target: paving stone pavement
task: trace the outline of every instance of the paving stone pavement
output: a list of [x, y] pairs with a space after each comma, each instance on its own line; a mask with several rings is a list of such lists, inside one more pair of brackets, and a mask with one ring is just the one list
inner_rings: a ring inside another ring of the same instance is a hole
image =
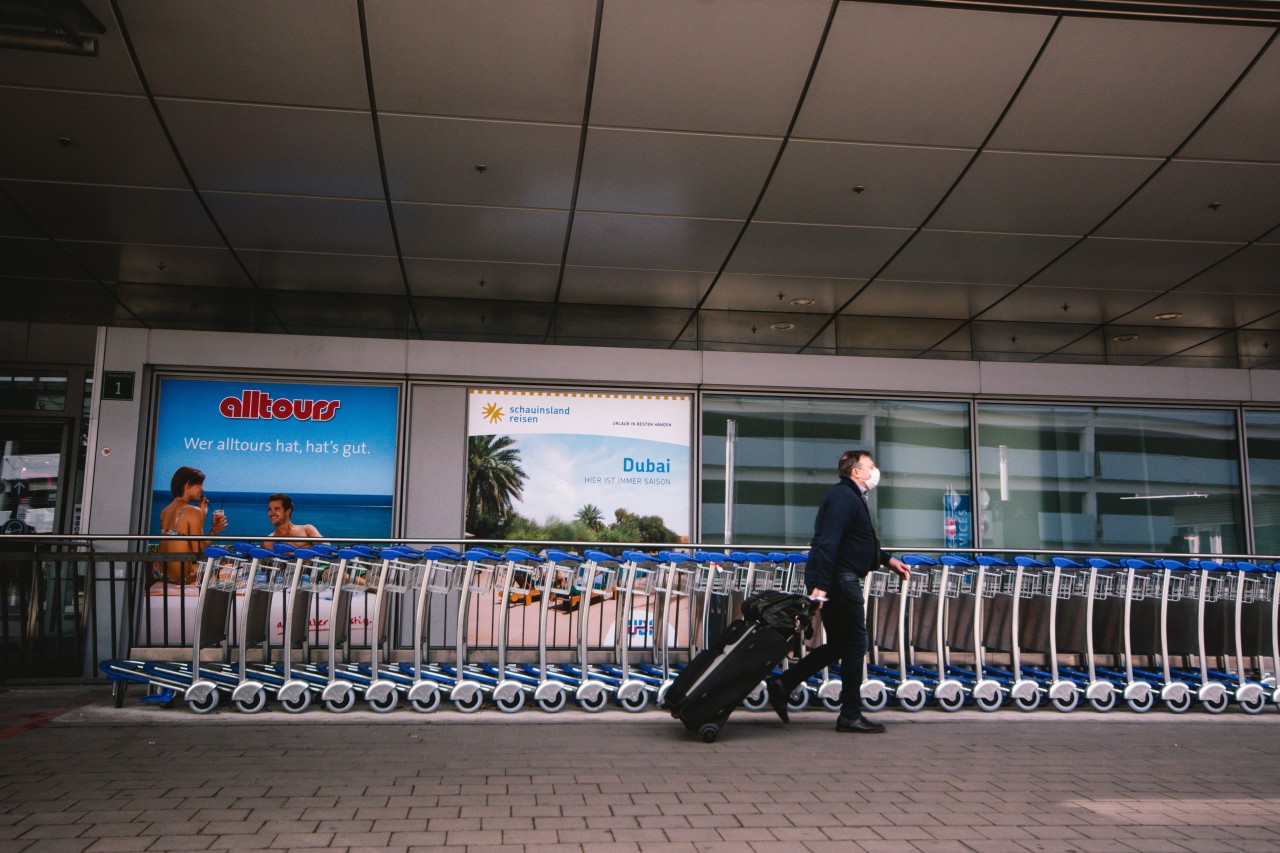
[[805, 712], [786, 727], [769, 713], [736, 714], [715, 744], [703, 744], [663, 713], [543, 714], [369, 712], [241, 715], [230, 711], [199, 717], [182, 707], [111, 706], [107, 688], [0, 689], [0, 851], [346, 850], [793, 851], [1274, 851], [1280, 848], [1280, 714], [1148, 714], [1039, 711], [880, 713], [889, 730], [881, 735], [837, 734], [829, 712]]

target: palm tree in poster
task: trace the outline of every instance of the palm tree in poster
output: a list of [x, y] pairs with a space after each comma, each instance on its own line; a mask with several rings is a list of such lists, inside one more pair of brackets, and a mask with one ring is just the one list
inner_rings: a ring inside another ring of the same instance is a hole
[[598, 531], [604, 528], [604, 522], [602, 513], [599, 507], [592, 504], [588, 503], [579, 510], [575, 517], [576, 520], [584, 524], [593, 531]]
[[520, 454], [512, 436], [482, 435], [470, 437], [468, 462], [466, 530], [476, 534], [481, 521], [500, 523], [511, 512], [513, 500], [520, 500], [527, 475], [520, 465]]

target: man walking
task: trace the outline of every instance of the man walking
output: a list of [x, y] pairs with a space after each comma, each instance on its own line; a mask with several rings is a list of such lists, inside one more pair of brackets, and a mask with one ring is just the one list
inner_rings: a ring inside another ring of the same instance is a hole
[[826, 644], [816, 648], [780, 676], [766, 680], [770, 703], [784, 722], [788, 721], [787, 699], [795, 688], [830, 664], [841, 661], [841, 711], [836, 724], [837, 732], [864, 733], [884, 732], [884, 726], [863, 716], [860, 695], [864, 657], [868, 644], [861, 578], [884, 563], [905, 579], [911, 574], [905, 564], [880, 549], [867, 502], [867, 493], [877, 485], [881, 475], [868, 451], [848, 450], [840, 457], [838, 469], [840, 482], [827, 494], [817, 512], [814, 537], [806, 567], [806, 581], [810, 597], [818, 601], [827, 637]]

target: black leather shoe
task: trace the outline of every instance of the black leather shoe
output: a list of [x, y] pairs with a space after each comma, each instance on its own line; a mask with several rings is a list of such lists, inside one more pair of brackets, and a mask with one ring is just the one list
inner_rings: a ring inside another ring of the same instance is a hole
[[862, 716], [849, 720], [842, 716], [837, 718], [836, 731], [843, 733], [881, 733], [886, 730], [884, 725], [870, 720]]
[[768, 699], [773, 709], [784, 723], [789, 723], [788, 692], [779, 677], [771, 677], [765, 681]]

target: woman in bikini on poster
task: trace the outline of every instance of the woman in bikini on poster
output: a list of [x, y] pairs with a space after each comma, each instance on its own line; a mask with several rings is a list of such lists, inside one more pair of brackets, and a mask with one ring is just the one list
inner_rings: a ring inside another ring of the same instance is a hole
[[[208, 500], [203, 491], [204, 473], [192, 467], [182, 466], [175, 472], [171, 481], [172, 502], [160, 512], [161, 534], [165, 536], [203, 536]], [[193, 584], [198, 576], [198, 562], [157, 562], [152, 565], [156, 581], [165, 580], [172, 584]], [[160, 540], [158, 553], [180, 553], [201, 552], [208, 543], [202, 540]], [[214, 514], [210, 535], [217, 535], [227, 528], [226, 516], [219, 512]]]

